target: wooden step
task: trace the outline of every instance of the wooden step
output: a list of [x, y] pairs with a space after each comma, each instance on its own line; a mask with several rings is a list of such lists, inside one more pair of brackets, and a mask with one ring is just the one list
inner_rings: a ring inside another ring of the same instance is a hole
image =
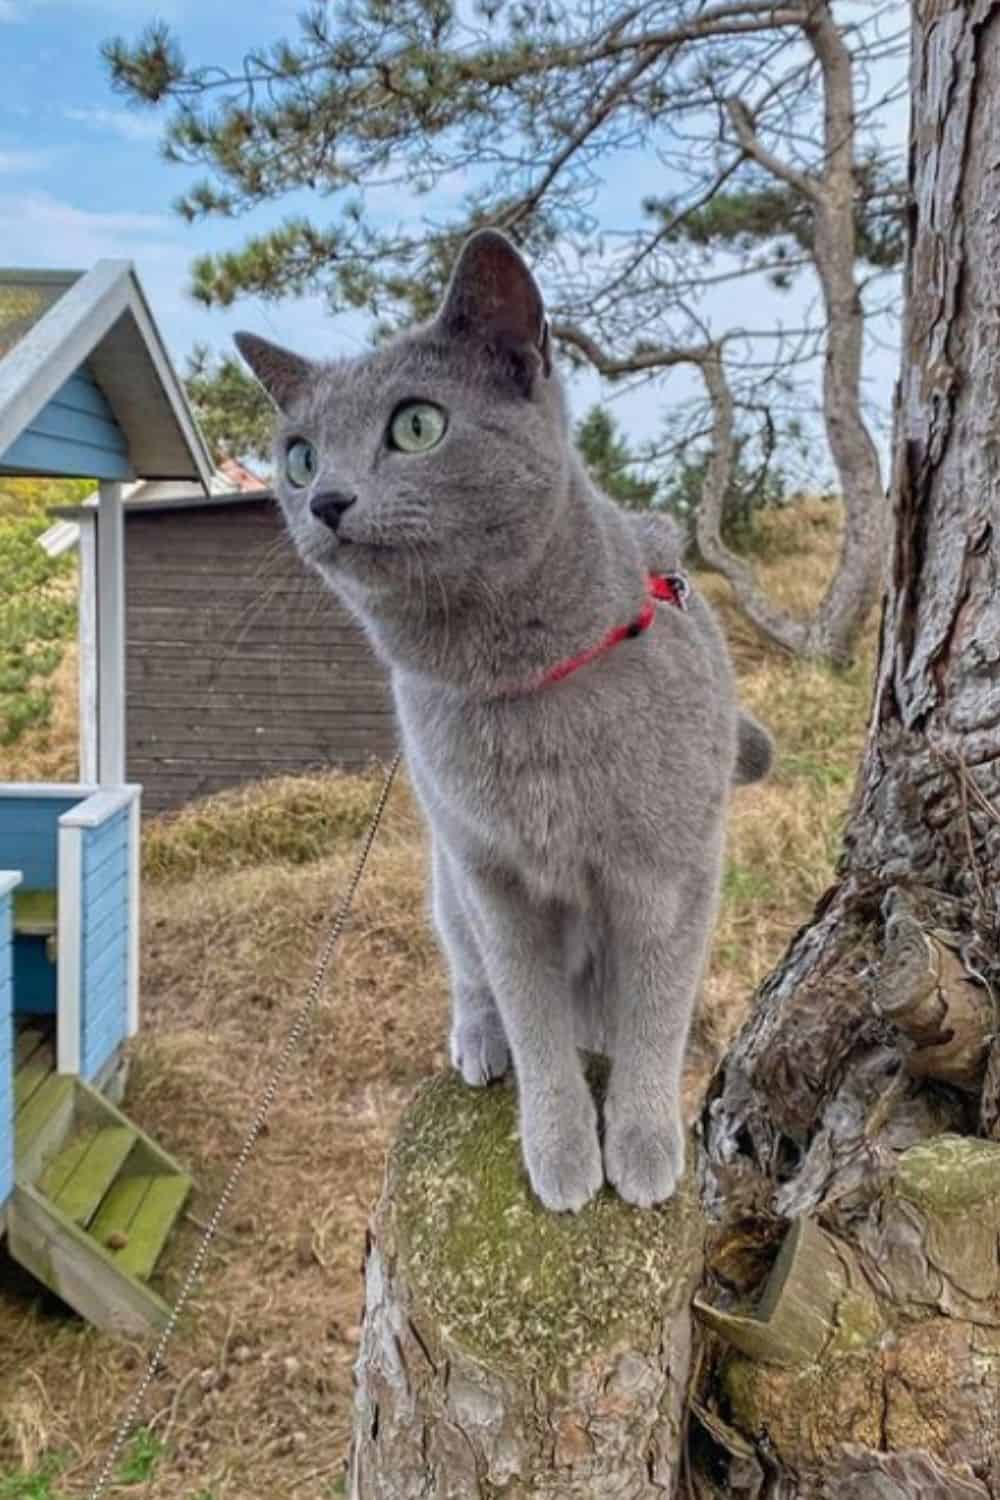
[[7, 1239], [10, 1256], [97, 1327], [120, 1332], [140, 1332], [165, 1326], [170, 1309], [147, 1282], [194, 1184], [167, 1153], [98, 1091], [80, 1079], [51, 1073], [51, 1052], [25, 1044], [25, 1069], [35, 1063], [38, 1073], [15, 1116], [16, 1187], [6, 1206]]
[[17, 1185], [7, 1207], [8, 1248], [12, 1258], [94, 1325], [113, 1333], [143, 1335], [166, 1326], [171, 1309], [150, 1287], [122, 1271], [91, 1233], [64, 1216], [58, 1207], [29, 1184]]
[[125, 1273], [144, 1281], [152, 1274], [169, 1234], [181, 1212], [192, 1187], [191, 1179], [183, 1174], [125, 1173], [110, 1188], [90, 1226], [90, 1233], [111, 1256], [116, 1265]]
[[15, 935], [47, 937], [56, 934], [58, 923], [57, 892], [53, 890], [20, 888], [14, 891], [13, 928]]
[[60, 1075], [50, 1071], [41, 1083], [15, 1112], [15, 1173], [18, 1180], [34, 1181], [42, 1170], [48, 1157], [62, 1148], [72, 1121], [75, 1101], [74, 1079], [67, 1075]]
[[51, 1049], [46, 1046], [41, 1046], [34, 1051], [25, 1063], [16, 1065], [14, 1087], [15, 1109], [19, 1109], [27, 1103], [33, 1095], [54, 1071], [54, 1059]]
[[17, 1026], [15, 1054], [16, 1058], [16, 1065], [20, 1067], [28, 1062], [32, 1056], [42, 1048], [52, 1046], [51, 1028], [33, 1025]]
[[126, 1127], [115, 1126], [91, 1127], [75, 1131], [68, 1142], [46, 1167], [37, 1184], [40, 1191], [54, 1202], [68, 1218], [82, 1227], [89, 1225], [136, 1143], [136, 1133]]

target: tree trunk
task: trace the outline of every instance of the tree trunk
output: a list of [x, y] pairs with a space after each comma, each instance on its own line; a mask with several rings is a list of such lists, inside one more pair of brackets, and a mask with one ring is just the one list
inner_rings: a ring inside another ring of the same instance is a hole
[[[761, 992], [711, 1086], [700, 1122], [700, 1215], [690, 1197], [647, 1215], [604, 1199], [586, 1234], [579, 1220], [533, 1213], [504, 1175], [517, 1176], [508, 1096], [436, 1084], [414, 1116], [403, 1126], [369, 1251], [368, 1308], [359, 1377], [353, 1492], [357, 1500], [405, 1500], [411, 1496], [650, 1496], [679, 1494], [759, 1500], [1000, 1500], [1000, 1033], [994, 1000], [1000, 980], [996, 875], [1000, 861], [1000, 297], [1000, 228], [994, 170], [1000, 147], [1000, 3], [996, 0], [916, 0], [912, 52], [911, 235], [893, 486], [894, 540], [872, 717], [836, 881]], [[703, 1228], [706, 1264], [688, 1325], [687, 1296], [698, 1280]], [[678, 1401], [689, 1383], [687, 1432], [681, 1442]]]
[[[922, 0], [915, 8], [912, 60], [911, 235], [902, 375], [897, 399], [893, 548], [872, 717], [836, 883], [765, 986], [712, 1087], [703, 1117], [703, 1202], [710, 1217], [709, 1284], [701, 1293], [718, 1340], [705, 1394], [721, 1473], [727, 1432], [753, 1443], [758, 1495], [1000, 1495], [1000, 1283], [997, 1276], [1000, 1070], [994, 997], [1000, 970], [993, 889], [1000, 851], [1000, 600], [998, 592], [996, 431], [1000, 430], [1000, 349], [995, 282], [1000, 236], [991, 187], [1000, 134], [1000, 5]], [[752, 1350], [734, 1314], [766, 1279], [757, 1319], [769, 1325], [785, 1296], [789, 1240], [804, 1224], [826, 1236], [866, 1297], [859, 1332], [850, 1310], [815, 1359], [779, 1360], [765, 1330]]]

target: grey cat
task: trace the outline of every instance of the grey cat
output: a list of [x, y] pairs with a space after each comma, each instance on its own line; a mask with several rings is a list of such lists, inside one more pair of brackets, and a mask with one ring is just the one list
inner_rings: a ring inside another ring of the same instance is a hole
[[[679, 574], [678, 534], [666, 518], [627, 514], [594, 487], [574, 450], [539, 288], [513, 245], [500, 233], [484, 229], [465, 242], [437, 317], [363, 357], [314, 364], [249, 334], [237, 335], [237, 346], [282, 413], [275, 441], [276, 488], [295, 545], [360, 620], [389, 669], [407, 765], [431, 831], [434, 917], [450, 969], [453, 994], [451, 1057], [468, 1085], [481, 1086], [515, 1066], [523, 1157], [537, 1197], [552, 1210], [579, 1210], [608, 1179], [631, 1205], [650, 1206], [671, 1196], [684, 1166], [679, 1074], [717, 900], [729, 786], [765, 775], [772, 754], [768, 733], [738, 710], [725, 643], [706, 603]], [[578, 1048], [612, 1057], [601, 1136]], [[650, 599], [650, 573], [674, 575], [658, 586], [664, 597]]]

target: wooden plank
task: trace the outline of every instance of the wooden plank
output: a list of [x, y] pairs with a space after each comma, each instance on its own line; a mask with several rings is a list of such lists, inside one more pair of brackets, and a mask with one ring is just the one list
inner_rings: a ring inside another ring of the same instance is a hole
[[92, 1142], [99, 1132], [99, 1127], [91, 1126], [81, 1130], [72, 1132], [63, 1148], [50, 1159], [37, 1181], [38, 1190], [54, 1200], [85, 1156]]
[[29, 1025], [17, 1028], [15, 1047], [15, 1058], [17, 1066], [24, 1064], [41, 1048], [48, 1048], [51, 1054], [51, 1039], [47, 1028], [41, 1028], [35, 1025]]
[[[101, 483], [97, 526], [98, 697], [98, 772], [101, 783], [119, 785], [125, 781], [125, 634], [123, 493], [120, 484]], [[101, 478], [123, 477], [112, 474]]]
[[98, 675], [97, 602], [97, 524], [95, 511], [88, 511], [79, 521], [78, 573], [79, 749], [79, 771], [82, 780], [96, 782], [98, 775], [98, 724], [97, 711]]
[[236, 684], [192, 682], [185, 690], [178, 682], [134, 689], [129, 696], [129, 713], [152, 712], [160, 708], [166, 709], [191, 710], [195, 704], [210, 708], [213, 715], [221, 711], [254, 712], [261, 708], [270, 709], [272, 715], [278, 702], [282, 709], [300, 707], [302, 712], [320, 716], [328, 712], [338, 716], [377, 708], [383, 713], [392, 700], [382, 683], [352, 684], [330, 682], [312, 687], [307, 679], [296, 679], [289, 674], [283, 683], [242, 682], [242, 687]]
[[85, 367], [80, 367], [64, 384], [51, 399], [74, 410], [87, 412], [114, 421], [114, 415], [109, 403]]
[[128, 444], [113, 416], [108, 417], [63, 403], [58, 396], [51, 400], [32, 421], [29, 430], [35, 434], [85, 444], [112, 454], [127, 455]]
[[63, 815], [60, 820], [60, 828], [73, 827], [92, 829], [99, 828], [118, 812], [127, 808], [142, 790], [134, 784], [120, 784], [115, 786], [92, 789], [90, 795], [80, 801], [70, 812]]
[[113, 1185], [91, 1227], [92, 1234], [105, 1246], [111, 1236], [121, 1236], [126, 1243], [111, 1252], [116, 1264], [129, 1275], [145, 1280], [152, 1274], [169, 1235], [191, 1191], [191, 1181], [186, 1175], [125, 1176]]
[[329, 592], [290, 580], [285, 585], [255, 577], [236, 581], [230, 573], [225, 579], [201, 577], [186, 572], [172, 577], [162, 576], [137, 591], [138, 580], [130, 580], [130, 606], [133, 611], [154, 609], [191, 609], [193, 601], [206, 612], [221, 617], [258, 609], [272, 618], [279, 614], [283, 618], [298, 617], [330, 623], [349, 624], [350, 617]]
[[58, 924], [57, 903], [57, 893], [55, 889], [45, 890], [19, 888], [14, 893], [14, 907], [13, 928], [15, 933], [25, 936], [48, 936], [56, 933]]
[[15, 858], [25, 884], [33, 888], [47, 888], [55, 883], [57, 869], [57, 844], [54, 832], [43, 832], [8, 835], [0, 829], [0, 861], [7, 862]]
[[220, 534], [231, 538], [235, 530], [242, 539], [253, 531], [256, 545], [266, 545], [268, 539], [280, 537], [290, 545], [279, 503], [266, 492], [253, 492], [240, 499], [231, 499], [224, 505], [203, 505], [156, 511], [139, 503], [132, 506], [128, 512], [129, 540], [135, 557], [147, 555], [157, 560], [176, 560], [176, 551], [172, 549], [178, 539], [197, 545], [200, 538], [207, 536], [217, 545]]
[[90, 1083], [98, 1078], [109, 1059], [115, 1055], [126, 1036], [126, 990], [125, 977], [123, 972], [118, 989], [118, 994], [114, 1004], [105, 1004], [95, 1024], [88, 1029], [84, 1039], [81, 1067], [81, 1078]]
[[89, 1224], [135, 1144], [135, 1135], [128, 1128], [112, 1126], [100, 1129], [91, 1137], [88, 1147], [53, 1200], [63, 1213], [82, 1228]]
[[94, 1120], [102, 1124], [117, 1124], [131, 1129], [137, 1138], [135, 1165], [137, 1170], [157, 1173], [187, 1175], [181, 1166], [168, 1152], [131, 1120], [103, 1094], [88, 1083], [77, 1080], [75, 1099], [77, 1115], [81, 1121]]
[[127, 924], [127, 913], [125, 907], [127, 896], [127, 884], [123, 879], [111, 894], [106, 904], [95, 904], [95, 908], [85, 916], [81, 957], [81, 976], [90, 957], [112, 943], [124, 942]]
[[[190, 745], [239, 746], [242, 751], [249, 743], [278, 738], [289, 749], [302, 741], [332, 743], [353, 730], [368, 732], [395, 724], [393, 706], [370, 697], [331, 709], [321, 701], [279, 697], [268, 703], [251, 699], [239, 703], [216, 701], [207, 695], [203, 701], [189, 701], [186, 706], [171, 702], [159, 709], [150, 702], [135, 706], [136, 722], [129, 737], [130, 775], [135, 752], [145, 747], [174, 743], [181, 749]], [[288, 733], [278, 737], [275, 726], [286, 724]]]
[[27, 1106], [29, 1102], [43, 1086], [53, 1072], [54, 1062], [50, 1048], [44, 1048], [34, 1053], [26, 1063], [17, 1067], [15, 1074], [14, 1091], [15, 1105], [18, 1111]]
[[29, 1185], [17, 1186], [8, 1207], [8, 1246], [11, 1256], [95, 1326], [118, 1334], [142, 1335], [166, 1325], [170, 1309], [150, 1288], [122, 1271], [108, 1250]]
[[129, 604], [139, 609], [162, 593], [180, 593], [189, 603], [191, 594], [205, 602], [206, 607], [219, 608], [223, 602], [235, 602], [241, 607], [262, 606], [273, 600], [301, 604], [346, 622], [353, 619], [345, 605], [318, 578], [310, 574], [280, 571], [252, 559], [229, 560], [233, 555], [231, 541], [226, 551], [221, 547], [213, 562], [189, 560], [187, 549], [172, 565], [165, 563], [153, 567], [136, 569], [128, 578]]
[[[130, 657], [180, 659], [180, 652], [187, 652], [192, 661], [205, 663], [237, 661], [269, 663], [273, 662], [284, 663], [288, 653], [282, 643], [273, 637], [242, 643], [238, 651], [234, 651], [232, 644], [210, 637], [198, 642], [196, 653], [188, 641], [141, 640], [130, 630], [128, 646]], [[297, 663], [311, 662], [321, 667], [335, 661], [351, 662], [362, 659], [362, 653], [353, 640], [349, 648], [310, 639], [294, 656]], [[372, 652], [368, 654], [374, 669], [388, 675]]]
[[157, 1174], [133, 1171], [120, 1177], [106, 1196], [89, 1227], [92, 1235], [97, 1242], [110, 1249], [108, 1241], [110, 1237], [127, 1236], [132, 1223]]
[[328, 714], [302, 723], [262, 722], [257, 718], [232, 712], [213, 716], [210, 723], [193, 722], [180, 714], [158, 715], [147, 710], [135, 716], [132, 743], [138, 749], [160, 750], [168, 746], [191, 750], [196, 757], [206, 747], [224, 745], [227, 753], [251, 746], [312, 746], [320, 753], [325, 753], [332, 745], [364, 741], [371, 732], [381, 730], [391, 718], [388, 714], [379, 712]]
[[128, 481], [136, 477], [126, 454], [111, 452], [95, 444], [39, 434], [28, 428], [3, 454], [4, 465], [8, 468], [25, 470], [42, 475], [74, 477], [87, 476], [103, 481], [110, 480]]
[[60, 895], [58, 936], [57, 993], [57, 1066], [61, 1075], [72, 1075], [79, 1071], [81, 1033], [80, 1003], [80, 969], [82, 957], [81, 913], [82, 897], [82, 844], [84, 829], [73, 826], [60, 826], [58, 852], [58, 888]]
[[15, 795], [15, 788], [0, 785], [0, 841], [16, 837], [39, 835], [53, 840], [53, 849], [59, 817], [77, 805], [82, 796], [69, 792], [61, 792], [55, 797], [29, 791]]
[[70, 1076], [50, 1073], [41, 1086], [15, 1115], [15, 1169], [18, 1180], [35, 1181], [47, 1156], [60, 1148], [70, 1127], [74, 1111], [74, 1079]]
[[105, 847], [91, 848], [85, 845], [84, 855], [83, 890], [85, 902], [99, 889], [116, 879], [124, 876], [127, 870], [127, 824], [112, 843]]
[[235, 696], [262, 697], [270, 701], [287, 696], [315, 696], [330, 702], [364, 701], [367, 696], [387, 705], [392, 701], [388, 678], [363, 659], [347, 656], [323, 660], [234, 657], [229, 663], [215, 660], [205, 662], [189, 658], [187, 675], [180, 657], [144, 658], [140, 666], [130, 653], [128, 708], [144, 704], [150, 706], [166, 701], [169, 695], [186, 696], [189, 703], [201, 696], [229, 693]]
[[127, 905], [128, 935], [128, 957], [126, 1011], [126, 1034], [130, 1037], [136, 1034], [139, 1027], [140, 1001], [141, 917], [141, 863], [141, 795], [133, 800], [128, 812], [128, 830], [127, 863], [129, 882]]
[[127, 967], [127, 924], [123, 924], [122, 930], [116, 941], [96, 947], [88, 956], [83, 975], [83, 984], [86, 1003], [85, 1022], [88, 1028], [99, 1021], [102, 1011], [118, 994], [119, 980], [123, 986]]
[[192, 610], [189, 602], [188, 606], [164, 607], [149, 605], [129, 613], [128, 634], [130, 643], [202, 643], [226, 647], [230, 651], [237, 645], [270, 645], [276, 649], [295, 644], [311, 645], [317, 652], [335, 630], [342, 630], [346, 640], [354, 634], [337, 622], [288, 620], [281, 614], [268, 613], [263, 609], [248, 621], [234, 621], [228, 618], [223, 626], [211, 611]]

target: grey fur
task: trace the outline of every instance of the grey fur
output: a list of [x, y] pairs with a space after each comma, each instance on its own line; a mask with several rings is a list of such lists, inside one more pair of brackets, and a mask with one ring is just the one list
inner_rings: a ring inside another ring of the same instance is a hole
[[[522, 692], [540, 674], [639, 614], [648, 569], [679, 566], [678, 534], [665, 518], [627, 515], [592, 485], [570, 441], [563, 388], [551, 368], [542, 301], [530, 272], [503, 236], [484, 230], [467, 242], [436, 320], [361, 358], [317, 364], [303, 380], [299, 361], [247, 335], [237, 336], [244, 356], [285, 409], [274, 446], [278, 476], [290, 441], [305, 436], [319, 455], [315, 479], [307, 491], [278, 480], [279, 497], [298, 550], [358, 616], [388, 666], [409, 770], [431, 832], [434, 919], [450, 969], [453, 997], [452, 1058], [470, 1086], [485, 1084], [515, 1063], [523, 1156], [536, 1194], [552, 1210], [578, 1210], [608, 1179], [628, 1202], [646, 1207], [671, 1196], [683, 1166], [680, 1076], [687, 1032], [717, 903], [729, 785], [765, 764], [766, 733], [738, 712], [725, 643], [704, 599], [693, 592], [686, 612], [661, 602], [653, 627], [552, 687]], [[394, 452], [385, 437], [394, 410], [414, 398], [435, 403], [449, 415], [444, 439], [426, 454]], [[604, 1110], [603, 1150], [578, 1048], [605, 1052], [614, 1058]], [[311, 514], [309, 499], [332, 490], [357, 497], [335, 533]]]

